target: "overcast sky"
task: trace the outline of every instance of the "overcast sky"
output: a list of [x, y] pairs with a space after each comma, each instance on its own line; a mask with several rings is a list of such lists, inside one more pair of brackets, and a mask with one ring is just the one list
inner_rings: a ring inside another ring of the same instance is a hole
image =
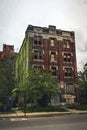
[[15, 51], [19, 50], [25, 35], [25, 32], [28, 25], [31, 24], [37, 26], [48, 27], [48, 25], [55, 25], [57, 29], [62, 29], [71, 31], [75, 31], [76, 49], [77, 61], [78, 65], [78, 69], [79, 69], [81, 65], [87, 62], [87, 0], [0, 0], [0, 50], [2, 49], [2, 45], [3, 43], [6, 44], [14, 45]]

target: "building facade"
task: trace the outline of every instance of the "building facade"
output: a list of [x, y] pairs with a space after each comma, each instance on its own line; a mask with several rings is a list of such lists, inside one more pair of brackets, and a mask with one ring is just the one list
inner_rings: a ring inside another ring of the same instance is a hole
[[71, 104], [75, 102], [75, 101], [79, 101], [78, 92], [78, 84], [77, 69], [76, 60], [75, 41], [75, 36], [74, 32], [70, 31], [60, 30], [61, 29], [56, 29], [56, 26], [49, 25], [49, 27], [41, 27], [29, 25], [25, 33], [25, 37], [23, 42], [16, 60], [16, 77], [18, 84], [22, 86], [25, 84], [26, 80], [26, 75], [27, 77], [29, 67], [37, 68], [38, 67], [48, 73], [49, 72], [51, 72], [53, 76], [57, 79], [59, 84], [60, 84], [60, 94], [61, 92], [60, 100], [61, 104]]
[[12, 45], [3, 44], [3, 49], [4, 50], [0, 51], [0, 58], [3, 58], [7, 53], [14, 54], [14, 46]]

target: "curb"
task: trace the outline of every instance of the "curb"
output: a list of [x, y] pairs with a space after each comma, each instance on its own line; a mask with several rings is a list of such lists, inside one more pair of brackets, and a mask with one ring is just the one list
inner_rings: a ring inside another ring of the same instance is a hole
[[32, 113], [25, 113], [27, 114], [23, 113], [19, 113], [9, 114], [0, 114], [0, 118], [17, 118], [20, 117], [18, 118], [25, 117], [31, 118], [42, 117], [47, 117], [58, 116], [59, 114], [59, 116], [73, 114], [87, 114], [87, 111], [71, 111], [69, 112], [46, 112], [36, 113], [38, 112]]
[[39, 113], [35, 112], [36, 113], [25, 113], [27, 114], [23, 113], [9, 114], [0, 114], [0, 118], [12, 118], [25, 117], [31, 117], [29, 118], [38, 117], [48, 117], [53, 116], [62, 115], [73, 114], [70, 112], [43, 112]]
[[47, 112], [43, 112], [41, 113], [26, 113], [26, 117], [34, 118], [35, 117], [49, 117], [61, 115], [73, 114], [70, 112], [49, 112], [45, 113]]

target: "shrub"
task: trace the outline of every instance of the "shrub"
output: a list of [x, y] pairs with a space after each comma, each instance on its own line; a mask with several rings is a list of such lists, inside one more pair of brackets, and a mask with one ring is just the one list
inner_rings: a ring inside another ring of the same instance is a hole
[[23, 112], [26, 112], [24, 111], [29, 112], [63, 112], [68, 111], [62, 107], [55, 106], [57, 107], [49, 106], [45, 107], [37, 106], [32, 106], [30, 107], [26, 107], [26, 109], [22, 109]]
[[0, 112], [4, 111], [4, 105], [1, 101], [0, 104]]

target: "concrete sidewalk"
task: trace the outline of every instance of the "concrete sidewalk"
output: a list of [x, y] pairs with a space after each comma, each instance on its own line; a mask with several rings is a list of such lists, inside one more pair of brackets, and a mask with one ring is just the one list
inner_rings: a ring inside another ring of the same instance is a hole
[[26, 114], [20, 111], [15, 111], [15, 113], [11, 114], [0, 114], [0, 118], [14, 118], [12, 117], [16, 118], [21, 117], [26, 117], [24, 116], [32, 118], [33, 117], [46, 117], [55, 116], [62, 115], [75, 114], [87, 114], [87, 109], [86, 111], [82, 111], [73, 109], [68, 109], [68, 112], [40, 112], [26, 113]]
[[83, 114], [87, 113], [87, 110], [82, 111], [80, 110], [72, 109], [68, 109], [68, 111], [74, 114], [76, 113], [79, 114]]

